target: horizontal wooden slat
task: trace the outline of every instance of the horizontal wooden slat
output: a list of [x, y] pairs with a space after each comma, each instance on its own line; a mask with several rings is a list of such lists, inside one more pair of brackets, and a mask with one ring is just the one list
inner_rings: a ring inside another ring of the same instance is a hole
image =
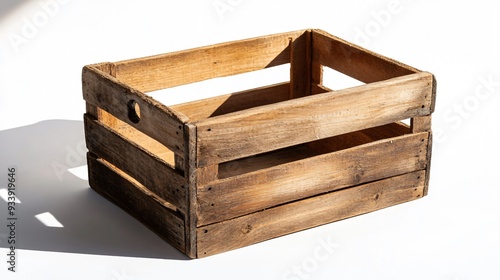
[[130, 180], [120, 172], [102, 160], [89, 153], [87, 158], [89, 167], [89, 184], [95, 191], [120, 207], [145, 225], [180, 251], [185, 253], [185, 226], [183, 216], [179, 213], [174, 211], [167, 206], [163, 200], [141, 185]]
[[[188, 118], [172, 111], [167, 107], [147, 96], [141, 92], [131, 88], [105, 73], [92, 66], [87, 66], [83, 68], [82, 76], [83, 94], [85, 100], [89, 103], [106, 111], [161, 143], [171, 150], [177, 153], [184, 153], [183, 128], [183, 123], [187, 122]], [[131, 101], [135, 101], [140, 109], [140, 119], [138, 123], [134, 123], [129, 117]]]
[[379, 141], [336, 152], [305, 159], [213, 182], [198, 188], [198, 194], [199, 212], [198, 226], [219, 222], [284, 203], [359, 184], [415, 171], [426, 168], [427, 146], [428, 132], [416, 134], [411, 134]]
[[258, 107], [207, 119], [196, 122], [198, 139], [198, 167], [232, 160], [303, 143], [389, 123], [417, 116], [426, 115], [432, 113], [430, 109], [432, 97], [432, 74], [423, 72], [352, 88], [287, 101]]
[[188, 117], [190, 122], [193, 122], [207, 118], [221, 115], [259, 106], [275, 103], [289, 99], [290, 82], [288, 82], [278, 84], [249, 90], [235, 93], [218, 96], [172, 106], [170, 107], [174, 110], [182, 113]]
[[198, 257], [203, 257], [238, 248], [301, 230], [362, 214], [422, 197], [424, 185], [425, 171], [419, 171], [370, 183], [321, 195], [276, 207], [234, 219], [198, 228]]
[[355, 45], [318, 29], [312, 32], [313, 58], [313, 62], [329, 67], [347, 75], [360, 81], [367, 83], [375, 82], [419, 72], [419, 70]]
[[303, 34], [305, 31], [297, 31], [225, 43], [155, 56], [148, 57], [114, 63], [117, 78], [128, 85], [145, 92], [153, 91], [224, 76], [233, 75], [279, 65], [290, 62], [289, 39], [293, 40]]
[[327, 153], [331, 153], [337, 151], [354, 147], [383, 139], [401, 136], [410, 133], [409, 128], [399, 123], [393, 123], [385, 125], [340, 135], [311, 142], [245, 158], [200, 168], [198, 170], [203, 170], [208, 169], [208, 172], [203, 172], [205, 178], [201, 184], [198, 178], [198, 185], [206, 185], [207, 182], [230, 177], [270, 167]]
[[181, 210], [185, 213], [187, 206], [187, 183], [184, 177], [175, 171], [163, 161], [142, 147], [129, 141], [85, 114], [85, 129], [86, 141], [89, 151], [104, 159], [125, 172], [145, 186], [152, 192]]

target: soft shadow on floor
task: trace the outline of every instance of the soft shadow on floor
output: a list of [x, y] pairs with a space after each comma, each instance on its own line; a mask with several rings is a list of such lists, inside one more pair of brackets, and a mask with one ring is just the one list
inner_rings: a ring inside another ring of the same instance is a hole
[[[87, 181], [79, 178], [66, 170], [70, 168], [86, 165], [83, 121], [50, 120], [18, 128], [0, 131], [0, 170], [3, 170], [0, 177], [3, 182], [7, 181], [7, 166], [17, 166], [17, 196], [21, 202], [16, 210], [18, 219], [17, 240], [19, 249], [119, 256], [187, 260], [186, 256], [167, 243], [125, 212], [91, 190]], [[34, 216], [48, 212], [58, 220], [63, 227], [49, 227]], [[7, 227], [0, 227], [0, 247], [7, 247]], [[7, 209], [6, 201], [0, 198], [0, 208]], [[1, 214], [0, 219], [6, 221], [5, 215]], [[0, 189], [5, 189], [7, 185], [0, 185]]]

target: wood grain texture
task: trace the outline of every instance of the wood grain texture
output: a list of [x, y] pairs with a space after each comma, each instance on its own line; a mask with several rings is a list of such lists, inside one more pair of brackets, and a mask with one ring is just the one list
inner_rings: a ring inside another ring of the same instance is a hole
[[198, 130], [198, 148], [197, 163], [199, 167], [236, 159], [303, 143], [389, 123], [417, 116], [430, 115], [432, 74], [423, 72], [393, 79], [338, 91], [315, 95], [245, 110], [196, 122]]
[[369, 83], [380, 81], [420, 72], [419, 70], [396, 61], [353, 44], [320, 30], [313, 30], [312, 34], [313, 56], [313, 63], [326, 66], [345, 74], [362, 82]]
[[[138, 91], [122, 83], [111, 76], [92, 67], [87, 66], [83, 68], [82, 75], [83, 96], [87, 102], [104, 110], [161, 143], [171, 150], [175, 152], [183, 153], [185, 148], [182, 135], [183, 123], [188, 121], [188, 118], [179, 113], [174, 112], [164, 105], [158, 102]], [[140, 109], [140, 119], [138, 123], [134, 123], [129, 117], [131, 100], [136, 102]]]
[[427, 164], [425, 176], [424, 189], [423, 195], [426, 196], [428, 193], [429, 184], [430, 180], [430, 175], [432, 151], [433, 143], [433, 135], [431, 130], [429, 133], [429, 138], [427, 146], [427, 151], [426, 158]]
[[166, 202], [137, 182], [132, 180], [121, 172], [120, 172], [101, 159], [94, 155], [89, 153], [87, 157], [89, 168], [89, 183], [92, 189], [112, 202], [123, 209], [173, 246], [182, 252], [185, 252], [185, 228], [183, 216], [178, 212], [171, 209]]
[[132, 177], [143, 185], [152, 192], [181, 210], [185, 214], [187, 207], [187, 181], [179, 173], [175, 171], [162, 160], [142, 147], [129, 141], [116, 133], [112, 130], [87, 115], [84, 117], [86, 134], [85, 132], [87, 146], [90, 152], [106, 160]]
[[233, 218], [292, 201], [363, 183], [424, 169], [426, 168], [427, 146], [428, 133], [420, 133], [391, 138], [344, 150], [279, 165], [234, 177], [220, 180], [198, 188], [198, 226], [214, 223]]
[[214, 78], [238, 74], [262, 69], [283, 64], [290, 62], [289, 38], [294, 39], [302, 35], [304, 31], [291, 32], [248, 39], [214, 45], [149, 57], [136, 59], [114, 63], [116, 70], [116, 77], [121, 81], [143, 92], [148, 92], [201, 81]]
[[290, 70], [290, 99], [302, 97], [310, 95], [311, 89], [311, 79], [310, 81], [311, 73], [311, 31], [307, 30], [297, 38], [290, 38], [290, 49], [291, 47], [290, 62], [291, 65]]
[[186, 216], [186, 228], [185, 232], [186, 244], [186, 254], [191, 258], [197, 258], [198, 253], [197, 244], [197, 233], [196, 226], [198, 218], [196, 214], [197, 204], [197, 182], [198, 178], [196, 166], [196, 143], [197, 139], [196, 128], [193, 124], [185, 124], [184, 133], [185, 146], [187, 147], [186, 164], [185, 170], [188, 170], [185, 173], [186, 180], [188, 181], [188, 213]]
[[172, 109], [182, 113], [188, 117], [190, 122], [195, 122], [199, 120], [226, 114], [259, 106], [272, 104], [290, 99], [289, 98], [290, 86], [289, 82], [277, 84], [239, 92], [194, 101], [171, 106]]
[[132, 142], [157, 156], [158, 157], [163, 160], [175, 169], [181, 172], [184, 172], [184, 160], [183, 158], [184, 154], [179, 152], [175, 153], [156, 140], [115, 117], [107, 112], [97, 107], [98, 115], [98, 121], [102, 124], [108, 127], [124, 138]]
[[419, 198], [423, 195], [425, 171], [418, 171], [362, 185], [325, 194], [278, 206], [234, 219], [198, 228], [198, 257], [204, 257], [245, 246], [280, 236], [339, 220], [362, 214]]

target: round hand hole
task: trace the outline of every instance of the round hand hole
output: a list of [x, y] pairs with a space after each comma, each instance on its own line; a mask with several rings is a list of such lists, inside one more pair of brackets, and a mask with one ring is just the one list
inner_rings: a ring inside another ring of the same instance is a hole
[[127, 103], [128, 113], [128, 117], [130, 121], [134, 123], [138, 123], [140, 120], [140, 109], [139, 105], [136, 101], [132, 100], [131, 100]]

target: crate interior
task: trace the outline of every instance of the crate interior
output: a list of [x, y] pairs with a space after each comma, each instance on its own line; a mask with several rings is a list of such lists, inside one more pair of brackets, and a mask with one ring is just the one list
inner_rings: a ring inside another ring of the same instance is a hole
[[[153, 98], [166, 104], [172, 110], [189, 118], [189, 122], [193, 123], [197, 121], [227, 114], [234, 113], [247, 109], [273, 104], [293, 99], [306, 97], [313, 94], [320, 94], [351, 87], [364, 85], [365, 83], [359, 80], [334, 69], [328, 65], [318, 65], [321, 73], [320, 81], [312, 81], [310, 77], [305, 77], [294, 75], [293, 51], [305, 56], [306, 52], [293, 50], [293, 42], [276, 56], [276, 60], [285, 53], [289, 58], [278, 62], [269, 64], [262, 68], [241, 71], [234, 74], [223, 75], [199, 79], [167, 86], [145, 88], [144, 92]], [[330, 153], [379, 140], [399, 136], [410, 133], [409, 120], [398, 122], [332, 137], [231, 161], [219, 163], [219, 178], [225, 178], [253, 171], [326, 153]], [[182, 154], [175, 153], [160, 143], [126, 123], [103, 111], [103, 122], [116, 130], [119, 134], [153, 154], [167, 163], [173, 168], [182, 172], [184, 168]], [[181, 99], [169, 97], [180, 95], [187, 96], [187, 101], [195, 96], [209, 96], [208, 97], [173, 105], [169, 104]], [[295, 83], [308, 83], [307, 90], [304, 94], [294, 94], [292, 88]], [[135, 80], [130, 80], [125, 74], [115, 73], [116, 78], [134, 86]], [[225, 94], [224, 90], [239, 89], [250, 85], [260, 87]], [[131, 112], [136, 118], [140, 117], [140, 108], [132, 108]], [[304, 36], [305, 32], [294, 40], [299, 42]], [[278, 83], [266, 85], [269, 81]], [[305, 57], [299, 59], [307, 60]]]

